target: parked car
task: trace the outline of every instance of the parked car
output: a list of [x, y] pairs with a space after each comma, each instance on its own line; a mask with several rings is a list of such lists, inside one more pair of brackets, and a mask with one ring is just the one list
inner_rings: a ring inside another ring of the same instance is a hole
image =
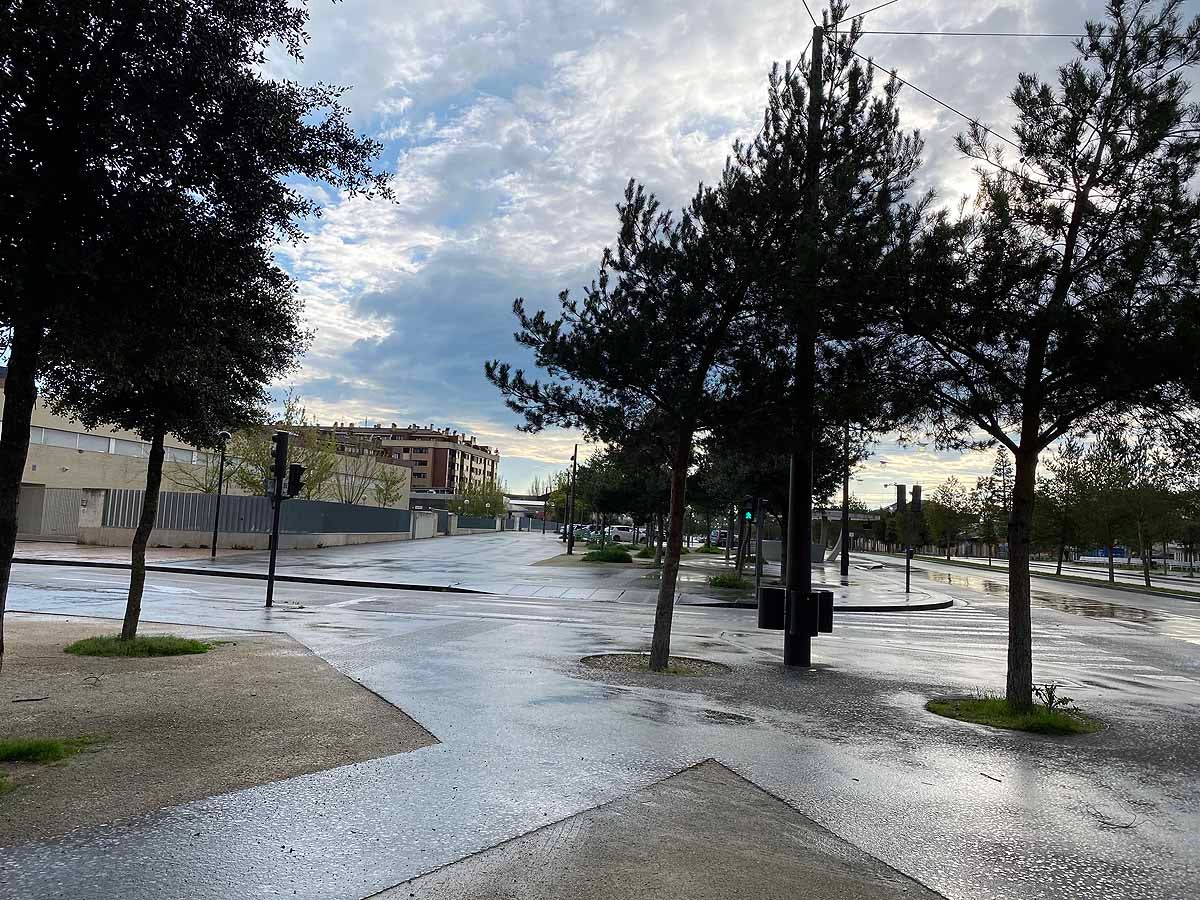
[[635, 526], [619, 525], [610, 526], [609, 533], [609, 537], [614, 540], [625, 542], [633, 542], [635, 535]]

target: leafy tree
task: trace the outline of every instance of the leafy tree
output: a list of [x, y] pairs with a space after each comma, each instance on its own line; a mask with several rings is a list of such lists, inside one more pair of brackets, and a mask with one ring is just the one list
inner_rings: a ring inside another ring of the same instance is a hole
[[373, 452], [351, 454], [339, 454], [337, 468], [332, 479], [333, 497], [337, 502], [354, 505], [361, 504], [375, 485], [384, 466]]
[[1158, 8], [1112, 0], [1105, 23], [1089, 23], [1075, 59], [1060, 68], [1056, 86], [1024, 73], [1011, 97], [1017, 112], [1015, 159], [979, 124], [958, 141], [961, 151], [980, 162], [980, 186], [975, 212], [953, 223], [946, 214], [921, 239], [903, 312], [904, 326], [917, 336], [908, 371], [925, 376], [921, 388], [932, 394], [931, 418], [940, 437], [949, 441], [964, 428], [980, 430], [1014, 454], [1015, 466], [1009, 534], [1009, 644], [1006, 698], [1016, 708], [1033, 703], [1029, 560], [1038, 456], [1059, 438], [1131, 402], [1142, 419], [1193, 406], [1200, 392], [1195, 361], [1200, 344], [1200, 309], [1195, 229], [1200, 210], [1194, 189], [1200, 156], [1200, 108], [1186, 103], [1188, 85], [1179, 70], [1200, 60], [1200, 19], [1181, 25], [1179, 0], [1165, 0]]
[[1128, 466], [1127, 448], [1121, 435], [1114, 430], [1105, 430], [1088, 449], [1083, 459], [1080, 476], [1082, 488], [1082, 512], [1085, 534], [1095, 539], [1105, 548], [1108, 561], [1108, 580], [1115, 583], [1115, 548], [1127, 531], [1129, 507], [1127, 493], [1133, 475]]
[[1056, 575], [1061, 573], [1067, 546], [1075, 541], [1080, 529], [1080, 516], [1085, 488], [1083, 466], [1086, 448], [1081, 441], [1069, 435], [1059, 445], [1046, 465], [1053, 478], [1039, 478], [1039, 490], [1037, 496], [1037, 515], [1035, 523], [1045, 535], [1045, 542], [1053, 545], [1057, 552]]
[[748, 270], [757, 240], [748, 218], [740, 211], [745, 199], [745, 182], [729, 166], [718, 187], [702, 187], [679, 218], [661, 208], [655, 197], [631, 180], [618, 210], [621, 225], [615, 249], [605, 249], [596, 281], [584, 289], [581, 301], [560, 293], [561, 316], [550, 320], [542, 310], [528, 315], [522, 298], [513, 304], [520, 326], [517, 341], [534, 351], [536, 363], [555, 380], [546, 382], [528, 381], [524, 373], [494, 359], [486, 365], [486, 376], [500, 389], [509, 407], [525, 417], [524, 429], [536, 431], [550, 424], [578, 428], [594, 438], [618, 442], [633, 429], [642, 435], [655, 434], [671, 472], [667, 549], [655, 615], [649, 667], [662, 672], [668, 663], [677, 574], [683, 539], [686, 484], [692, 461], [695, 434], [710, 424], [726, 391], [719, 377], [738, 329], [747, 324]]
[[220, 449], [198, 450], [199, 461], [192, 463], [181, 461], [167, 461], [164, 466], [164, 477], [174, 485], [185, 491], [209, 494], [216, 494], [219, 484], [223, 491], [236, 482], [236, 478], [241, 469], [242, 461], [226, 454], [223, 478], [220, 472]]
[[69, 365], [50, 365], [44, 379], [52, 409], [94, 428], [102, 424], [136, 432], [150, 444], [143, 504], [131, 549], [131, 569], [122, 640], [136, 637], [144, 588], [146, 548], [156, 521], [163, 470], [165, 436], [172, 433], [199, 447], [213, 447], [223, 427], [260, 420], [267, 397], [265, 386], [291, 367], [305, 343], [291, 280], [274, 265], [268, 248], [227, 227], [223, 221], [207, 219], [197, 203], [183, 198], [168, 207], [157, 193], [134, 220], [125, 224], [130, 256], [109, 255], [99, 271], [110, 289], [138, 295], [137, 305], [117, 304], [93, 311], [119, 330], [99, 336], [89, 345], [76, 350]]
[[392, 464], [381, 464], [377, 473], [373, 490], [373, 494], [376, 504], [388, 509], [400, 501], [409, 482], [409, 476], [404, 467]]
[[[263, 75], [266, 46], [276, 46], [298, 61], [305, 38], [306, 9], [287, 0], [227, 4], [213, 0], [159, 0], [151, 5], [94, 0], [12, 0], [0, 16], [0, 194], [6, 201], [0, 224], [0, 326], [7, 330], [8, 367], [0, 442], [0, 663], [3, 658], [3, 614], [17, 529], [16, 510], [38, 380], [54, 360], [66, 366], [91, 344], [115, 336], [133, 318], [118, 307], [142, 303], [141, 291], [120, 295], [99, 273], [116, 271], [116, 260], [129, 260], [129, 224], [139, 209], [156, 209], [155, 193], [167, 208], [180, 197], [191, 198], [233, 231], [257, 237], [272, 233], [299, 240], [299, 219], [319, 211], [319, 203], [292, 175], [324, 180], [343, 193], [387, 193], [386, 180], [370, 168], [378, 145], [353, 133], [335, 87], [273, 80]], [[97, 308], [114, 311], [110, 318], [91, 315]]]
[[997, 501], [999, 495], [992, 475], [979, 477], [971, 494], [971, 504], [978, 536], [986, 546], [989, 566], [991, 565], [994, 547], [998, 543], [1001, 532], [1001, 522], [1005, 521], [1002, 509]]
[[924, 505], [923, 510], [929, 529], [944, 544], [947, 561], [951, 558], [954, 540], [963, 527], [969, 522], [972, 509], [971, 497], [965, 486], [954, 476], [950, 476], [947, 480], [938, 486]]
[[231, 452], [240, 462], [234, 474], [235, 484], [248, 493], [262, 495], [265, 484], [270, 478], [273, 446], [271, 437], [275, 430], [287, 430], [292, 436], [289, 443], [289, 460], [305, 467], [304, 486], [300, 495], [305, 499], [324, 499], [333, 495], [339, 460], [335, 439], [310, 419], [299, 395], [290, 388], [284, 397], [282, 413], [272, 426], [254, 426], [236, 431], [231, 442]]
[[477, 517], [488, 517], [503, 516], [507, 508], [507, 502], [501, 489], [493, 482], [484, 482], [470, 485], [459, 492], [459, 497], [449, 502], [450, 511], [460, 516]]

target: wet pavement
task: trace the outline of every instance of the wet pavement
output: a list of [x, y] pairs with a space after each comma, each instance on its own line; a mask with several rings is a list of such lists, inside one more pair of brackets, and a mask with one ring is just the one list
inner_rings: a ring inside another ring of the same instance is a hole
[[[951, 898], [1179, 898], [1200, 894], [1197, 794], [1200, 711], [1200, 609], [1184, 600], [1094, 597], [1072, 585], [1039, 598], [1034, 614], [1035, 678], [1063, 682], [1078, 702], [1110, 724], [1099, 734], [1071, 739], [1000, 732], [934, 717], [921, 708], [929, 696], [1003, 687], [1005, 646], [1004, 600], [987, 582], [928, 581], [941, 574], [931, 565], [916, 577], [923, 586], [960, 599], [950, 610], [838, 614], [834, 633], [815, 640], [811, 671], [783, 670], [779, 634], [755, 629], [755, 610], [686, 606], [677, 607], [672, 651], [728, 664], [729, 675], [656, 680], [646, 676], [602, 676], [577, 664], [583, 654], [647, 648], [653, 609], [639, 599], [457, 595], [316, 585], [281, 585], [276, 610], [261, 609], [262, 585], [244, 580], [152, 572], [143, 616], [148, 620], [288, 632], [347, 674], [404, 709], [443, 742], [434, 747], [212, 798], [128, 822], [0, 851], [0, 897], [89, 898], [279, 896], [356, 900], [602, 803], [616, 801], [705, 759], [715, 759], [881, 861]], [[118, 571], [23, 565], [14, 569], [11, 608], [119, 617], [126, 575]], [[540, 553], [515, 539], [508, 547], [480, 546], [493, 560], [426, 563], [425, 569], [506, 583]], [[1125, 610], [1110, 616], [1079, 612], [1097, 602]], [[410, 557], [378, 568], [423, 565]]]

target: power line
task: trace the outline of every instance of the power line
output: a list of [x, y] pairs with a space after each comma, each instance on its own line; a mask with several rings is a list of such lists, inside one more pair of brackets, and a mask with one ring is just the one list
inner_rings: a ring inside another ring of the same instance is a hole
[[818, 24], [810, 9], [808, 5], [807, 0], [801, 0], [803, 6], [808, 14], [810, 19], [815, 27]]
[[886, 69], [867, 57], [852, 49], [851, 53], [871, 66], [886, 74], [894, 77], [901, 83], [980, 128], [1000, 140], [1019, 150], [1023, 150], [1017, 143], [982, 124], [979, 120], [965, 113], [935, 96], [902, 78], [897, 74]]
[[891, 5], [900, 1], [898, 0], [886, 0], [888, 1], [859, 13], [852, 13], [852, 17], [856, 18], [864, 16], [870, 13]]
[[859, 34], [885, 35], [937, 36], [1010, 37], [1043, 38], [1070, 38], [1074, 39], [1083, 38], [1087, 36], [1083, 34], [1061, 33], [991, 32], [953, 31], [915, 31], [893, 30], [863, 30]]

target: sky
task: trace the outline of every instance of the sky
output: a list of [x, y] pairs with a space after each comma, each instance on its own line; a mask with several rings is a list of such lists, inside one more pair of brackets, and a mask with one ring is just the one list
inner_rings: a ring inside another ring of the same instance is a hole
[[[813, 29], [802, 2], [601, 0], [403, 3], [396, 0], [310, 0], [310, 36], [302, 64], [272, 55], [271, 75], [344, 85], [355, 128], [384, 144], [379, 166], [394, 173], [395, 203], [346, 199], [319, 185], [306, 185], [325, 207], [321, 218], [307, 224], [308, 240], [279, 250], [282, 263], [295, 275], [316, 340], [288, 381], [316, 420], [438, 425], [470, 433], [501, 451], [501, 476], [513, 491], [565, 466], [580, 435], [561, 430], [525, 435], [482, 370], [491, 357], [527, 366], [530, 356], [514, 343], [513, 298], [550, 310], [564, 287], [576, 290], [593, 279], [602, 250], [616, 235], [615, 205], [630, 177], [643, 182], [668, 207], [679, 208], [702, 182], [715, 181], [735, 139], [752, 137], [761, 121], [771, 63], [800, 57]], [[1022, 70], [1049, 76], [1074, 54], [1070, 39], [868, 35], [857, 49], [901, 77], [1005, 134], [1014, 120], [1008, 96]], [[865, 17], [867, 30], [1079, 32], [1087, 18], [1102, 18], [1103, 0], [899, 0]], [[892, 502], [895, 482], [925, 485], [927, 493], [952, 474], [968, 485], [991, 468], [993, 453], [940, 453], [927, 446], [901, 446], [885, 437], [856, 475], [853, 492], [870, 505]], [[973, 190], [972, 166], [952, 146], [966, 121], [907, 88], [899, 98], [905, 127], [920, 130], [927, 146], [917, 190], [934, 189], [948, 207]], [[865, 10], [884, 0], [864, 0], [850, 8]]]

